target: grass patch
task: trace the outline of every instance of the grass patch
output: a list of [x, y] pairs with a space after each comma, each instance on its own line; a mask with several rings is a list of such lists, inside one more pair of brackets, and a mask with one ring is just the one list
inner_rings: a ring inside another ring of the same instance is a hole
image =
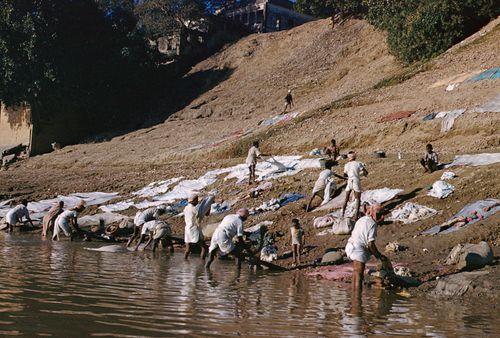
[[379, 82], [373, 86], [373, 89], [379, 89], [396, 85], [404, 82], [412, 78], [416, 75], [422, 72], [430, 70], [432, 66], [431, 62], [418, 62], [406, 68], [401, 72], [393, 76], [388, 77], [383, 79]]

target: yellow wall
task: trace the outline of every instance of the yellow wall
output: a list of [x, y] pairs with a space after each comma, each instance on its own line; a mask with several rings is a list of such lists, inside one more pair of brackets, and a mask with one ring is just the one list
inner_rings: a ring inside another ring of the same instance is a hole
[[14, 107], [6, 107], [0, 102], [0, 149], [3, 149], [20, 144], [29, 145], [31, 136], [31, 113], [29, 107], [26, 105], [22, 105]]

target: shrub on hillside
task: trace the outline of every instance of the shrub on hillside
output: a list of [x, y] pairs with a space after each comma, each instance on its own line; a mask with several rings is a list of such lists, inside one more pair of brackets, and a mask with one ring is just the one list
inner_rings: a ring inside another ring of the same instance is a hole
[[344, 16], [363, 16], [375, 27], [388, 31], [388, 44], [392, 53], [401, 60], [408, 63], [428, 59], [444, 51], [461, 40], [477, 31], [490, 20], [500, 14], [499, 0], [325, 0], [298, 0], [296, 4], [298, 10], [319, 17], [328, 17], [336, 13], [340, 13]]
[[428, 59], [443, 52], [466, 37], [474, 33], [490, 20], [499, 14], [499, 7], [495, 5], [495, 0], [447, 0], [399, 1], [368, 1], [372, 3], [389, 3], [389, 6], [371, 6], [367, 19], [373, 24], [388, 31], [388, 44], [392, 53], [402, 60], [408, 63]]

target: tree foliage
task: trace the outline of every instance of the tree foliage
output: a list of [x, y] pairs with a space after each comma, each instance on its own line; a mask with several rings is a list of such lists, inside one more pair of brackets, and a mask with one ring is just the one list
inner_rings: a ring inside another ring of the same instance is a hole
[[328, 17], [338, 13], [344, 16], [363, 16], [374, 26], [388, 31], [388, 44], [392, 53], [406, 63], [427, 59], [444, 51], [462, 39], [472, 34], [489, 21], [500, 14], [499, 0], [324, 0], [297, 0], [296, 7], [301, 12], [319, 17]]

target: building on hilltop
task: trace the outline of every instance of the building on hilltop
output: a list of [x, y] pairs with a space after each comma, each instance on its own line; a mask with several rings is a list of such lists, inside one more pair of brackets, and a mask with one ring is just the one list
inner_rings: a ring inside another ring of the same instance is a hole
[[248, 30], [255, 33], [270, 32], [286, 30], [315, 19], [310, 16], [296, 12], [294, 8], [293, 2], [286, 0], [248, 0], [246, 1], [241, 1], [235, 4], [229, 5], [219, 10], [217, 14], [222, 15], [226, 18], [246, 26]]

